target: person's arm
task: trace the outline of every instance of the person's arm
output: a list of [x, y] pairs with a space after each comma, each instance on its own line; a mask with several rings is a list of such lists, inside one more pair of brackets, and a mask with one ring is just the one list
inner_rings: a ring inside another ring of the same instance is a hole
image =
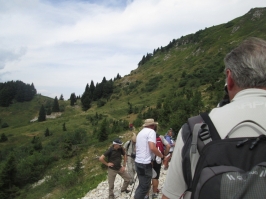
[[170, 199], [164, 195], [163, 194], [161, 199]]
[[99, 159], [99, 161], [103, 163], [104, 164], [109, 167], [113, 167], [114, 165], [114, 164], [110, 162], [106, 162], [105, 160], [105, 156], [103, 155], [101, 155]]
[[165, 147], [164, 154], [165, 156], [169, 154], [170, 148], [170, 144], [165, 145], [166, 149]]
[[149, 147], [152, 152], [157, 156], [162, 158], [165, 156], [157, 149], [156, 144], [150, 141], [148, 141]]
[[166, 156], [167, 156], [170, 150], [170, 146], [171, 147], [169, 143], [167, 141], [163, 136], [160, 136], [161, 139], [165, 147], [164, 154]]

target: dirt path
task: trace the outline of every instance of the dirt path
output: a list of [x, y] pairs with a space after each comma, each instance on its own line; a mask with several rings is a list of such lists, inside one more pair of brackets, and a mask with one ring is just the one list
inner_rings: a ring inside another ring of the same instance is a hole
[[[89, 192], [83, 197], [80, 199], [108, 199], [108, 180], [101, 182], [96, 189], [92, 190]], [[114, 194], [116, 199], [134, 199], [134, 194], [135, 190], [138, 185], [139, 182], [138, 179], [136, 180], [135, 185], [129, 186], [128, 189], [133, 190], [132, 195], [131, 193], [125, 194], [127, 193], [121, 193], [121, 189], [120, 189], [122, 186], [123, 180], [118, 174], [115, 181], [115, 183]], [[158, 197], [159, 198], [163, 197], [161, 192], [165, 179], [167, 172], [167, 170], [164, 170], [162, 165], [162, 167], [161, 172], [159, 180], [159, 185], [158, 189], [160, 190]], [[150, 199], [152, 199], [152, 188], [150, 191]]]

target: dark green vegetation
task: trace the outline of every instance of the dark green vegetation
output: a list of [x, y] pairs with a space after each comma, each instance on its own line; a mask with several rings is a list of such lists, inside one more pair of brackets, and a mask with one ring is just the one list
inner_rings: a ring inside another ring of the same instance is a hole
[[33, 99], [34, 95], [36, 95], [36, 90], [33, 84], [26, 84], [21, 81], [9, 81], [11, 82], [1, 83], [0, 84], [0, 106], [7, 107], [11, 104], [14, 102], [12, 101], [20, 102], [29, 101]]
[[[67, 199], [80, 198], [106, 178], [106, 168], [99, 163], [98, 158], [109, 146], [113, 138], [124, 134], [123, 141], [131, 137], [128, 127], [129, 123], [134, 123], [137, 133], [145, 118], [153, 117], [159, 124], [159, 133], [163, 135], [170, 126], [176, 133], [187, 118], [200, 112], [207, 111], [216, 106], [223, 96], [223, 86], [225, 81], [223, 59], [225, 55], [247, 37], [253, 36], [266, 39], [266, 9], [253, 9], [245, 15], [226, 23], [201, 30], [193, 34], [183, 36], [170, 42], [166, 47], [160, 48], [146, 55], [140, 60], [138, 68], [134, 70], [124, 77], [119, 76], [112, 81], [103, 80], [106, 84], [106, 91], [99, 89], [98, 97], [91, 96], [90, 90], [92, 83], [86, 86], [84, 93], [80, 99], [73, 94], [70, 101], [59, 100], [37, 95], [32, 100], [21, 103], [14, 101], [9, 107], [0, 107], [0, 125], [5, 127], [0, 128], [1, 135], [0, 144], [0, 198], [33, 199], [45, 197], [52, 199], [63, 198]], [[55, 115], [54, 111], [59, 109], [62, 114], [53, 120], [47, 117], [40, 122], [29, 122], [34, 118], [43, 117], [43, 113], [51, 109], [51, 116]], [[42, 178], [45, 182], [37, 186], [32, 185]], [[108, 89], [108, 83], [112, 83], [112, 89]]]

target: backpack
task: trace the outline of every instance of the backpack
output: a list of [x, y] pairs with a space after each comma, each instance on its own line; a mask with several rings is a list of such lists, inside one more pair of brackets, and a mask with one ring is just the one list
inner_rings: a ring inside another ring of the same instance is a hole
[[[216, 129], [207, 113], [203, 113], [198, 116], [189, 119], [187, 123], [182, 128], [182, 138], [184, 142], [184, 146], [182, 150], [182, 159], [183, 157], [182, 167], [185, 181], [188, 187], [188, 192], [191, 192], [191, 199], [258, 199], [266, 197], [266, 141], [266, 130], [258, 124], [256, 122], [248, 120], [236, 125], [228, 134], [230, 134], [241, 124], [249, 125], [252, 123], [260, 127], [261, 131], [259, 137], [237, 138], [229, 138], [221, 139]], [[198, 149], [200, 155], [197, 164], [193, 179], [192, 180], [191, 160]]]
[[129, 140], [129, 141], [126, 148], [126, 152], [128, 152], [129, 147], [131, 143], [131, 140]]
[[164, 153], [164, 146], [162, 141], [160, 137], [161, 136], [156, 136], [156, 146], [163, 155]]

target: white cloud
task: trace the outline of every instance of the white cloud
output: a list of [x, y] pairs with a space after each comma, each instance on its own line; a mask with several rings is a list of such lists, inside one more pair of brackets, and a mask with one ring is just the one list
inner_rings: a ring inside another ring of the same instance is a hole
[[264, 6], [264, 0], [201, 0], [137, 0], [133, 1], [113, 0], [62, 0], [58, 1], [46, 0], [29, 0], [25, 1], [15, 0], [0, 0], [0, 77], [0, 81], [20, 80], [26, 83], [34, 83], [38, 92], [51, 97], [59, 96], [63, 94], [66, 100], [74, 92], [78, 95], [82, 94], [86, 85], [93, 80], [95, 84], [101, 81], [104, 76], [109, 80], [119, 74], [123, 76], [130, 73], [130, 71], [136, 68], [138, 63], [144, 54], [151, 52], [161, 46], [165, 46], [172, 40], [208, 27], [227, 22], [248, 12], [251, 8]]

